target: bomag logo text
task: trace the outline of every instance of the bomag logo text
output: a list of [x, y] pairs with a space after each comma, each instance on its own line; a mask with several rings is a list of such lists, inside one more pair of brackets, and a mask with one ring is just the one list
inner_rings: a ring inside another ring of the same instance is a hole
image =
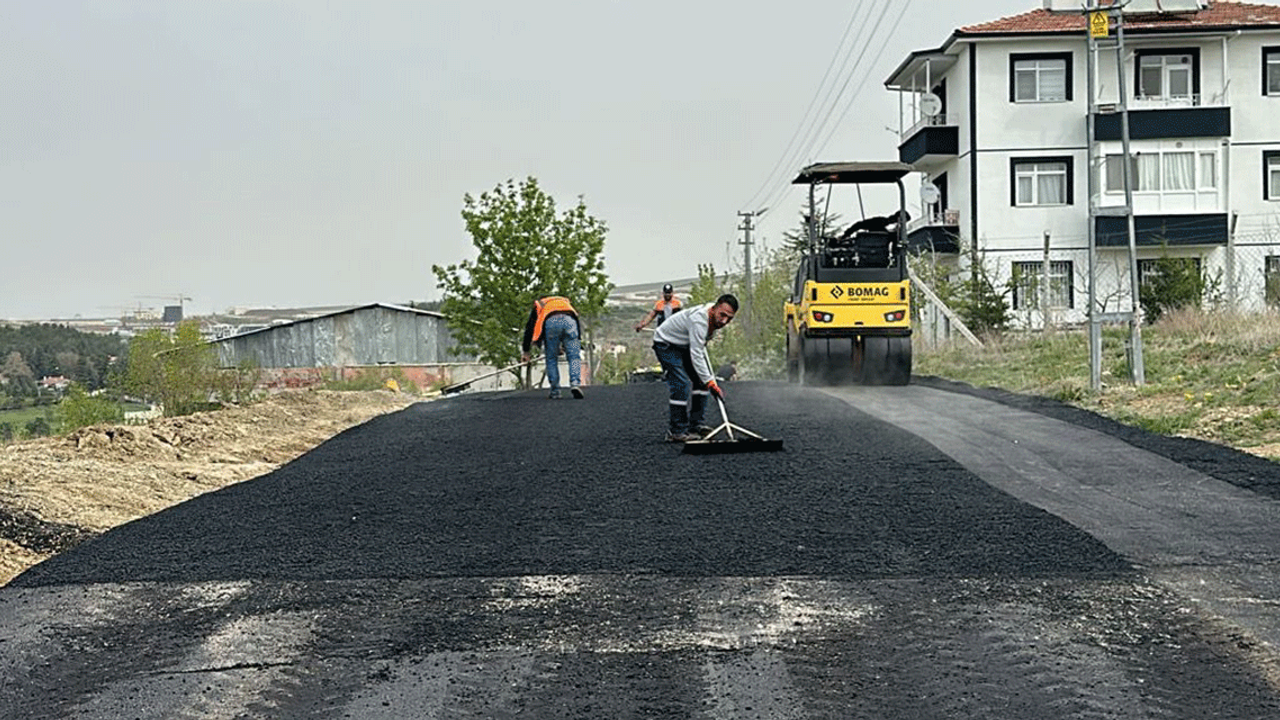
[[844, 293], [854, 298], [863, 297], [879, 297], [888, 298], [890, 294], [888, 289], [883, 287], [846, 287]]

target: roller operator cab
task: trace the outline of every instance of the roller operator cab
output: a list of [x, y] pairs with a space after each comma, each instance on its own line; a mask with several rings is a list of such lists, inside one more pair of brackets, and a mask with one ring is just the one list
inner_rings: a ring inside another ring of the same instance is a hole
[[[789, 380], [805, 384], [870, 384], [905, 385], [910, 381], [912, 332], [911, 293], [907, 261], [905, 193], [902, 178], [912, 171], [911, 165], [894, 162], [817, 163], [804, 168], [792, 183], [809, 186], [808, 238], [807, 249], [798, 266], [791, 293], [784, 306], [787, 335], [787, 360]], [[825, 205], [838, 196], [842, 207], [847, 198], [861, 204], [863, 185], [894, 185], [897, 191], [896, 210], [884, 216], [863, 218], [841, 231], [821, 227], [826, 211], [819, 215], [818, 188], [825, 185]], [[835, 185], [857, 186], [838, 193]]]

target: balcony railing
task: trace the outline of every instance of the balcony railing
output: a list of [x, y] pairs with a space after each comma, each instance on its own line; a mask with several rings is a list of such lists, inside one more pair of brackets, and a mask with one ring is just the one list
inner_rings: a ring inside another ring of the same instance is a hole
[[949, 226], [953, 227], [959, 225], [959, 211], [952, 209], [930, 210], [920, 217], [914, 218], [907, 223], [907, 234], [924, 227], [937, 226]]
[[938, 115], [922, 117], [912, 126], [901, 134], [901, 138], [904, 140], [913, 136], [922, 129], [926, 127], [955, 126], [959, 124], [959, 116], [956, 114], [938, 114]]

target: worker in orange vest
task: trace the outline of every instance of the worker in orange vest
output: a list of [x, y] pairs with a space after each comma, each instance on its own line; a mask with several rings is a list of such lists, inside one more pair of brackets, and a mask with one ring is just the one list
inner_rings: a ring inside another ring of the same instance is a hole
[[635, 326], [635, 331], [638, 332], [656, 318], [658, 326], [682, 309], [681, 301], [674, 294], [672, 284], [664, 284], [662, 291], [663, 296], [661, 300], [656, 301], [654, 306], [640, 323]]
[[550, 387], [550, 399], [560, 398], [560, 374], [558, 358], [562, 346], [569, 364], [570, 391], [575, 400], [584, 398], [580, 385], [581, 377], [581, 328], [579, 316], [568, 299], [560, 296], [548, 296], [536, 300], [525, 327], [522, 345], [522, 361], [529, 362], [531, 345], [540, 343], [544, 347], [546, 366], [545, 371]]

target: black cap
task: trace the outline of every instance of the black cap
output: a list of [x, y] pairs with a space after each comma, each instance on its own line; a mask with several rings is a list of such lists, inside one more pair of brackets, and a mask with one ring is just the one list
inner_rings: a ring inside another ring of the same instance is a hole
[[673, 288], [671, 284], [665, 284], [662, 290], [664, 294], [673, 292]]

